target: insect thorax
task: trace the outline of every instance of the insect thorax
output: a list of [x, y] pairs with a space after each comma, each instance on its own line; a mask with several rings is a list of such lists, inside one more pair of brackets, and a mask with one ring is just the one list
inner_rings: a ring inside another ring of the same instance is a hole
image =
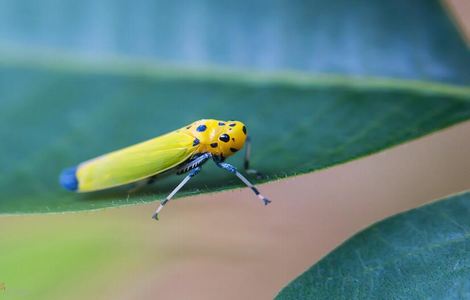
[[232, 155], [241, 149], [244, 145], [246, 138], [246, 127], [241, 121], [223, 121], [211, 119], [204, 119], [195, 122], [182, 129], [195, 138], [193, 145], [198, 147], [197, 150], [198, 153], [204, 153], [208, 152], [217, 157], [226, 158]]

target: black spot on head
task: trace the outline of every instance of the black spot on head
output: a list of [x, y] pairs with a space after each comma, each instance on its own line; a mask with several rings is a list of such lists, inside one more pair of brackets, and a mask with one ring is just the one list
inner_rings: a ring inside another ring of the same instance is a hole
[[219, 122], [218, 125], [220, 126], [224, 126], [226, 124], [223, 122]]
[[247, 127], [243, 126], [242, 130], [245, 135], [246, 135], [246, 131], [247, 133], [246, 129], [246, 128]]
[[235, 141], [235, 138], [232, 138], [232, 141]]
[[199, 132], [202, 132], [206, 130], [207, 128], [207, 126], [203, 124], [204, 125], [199, 125], [196, 130]]
[[229, 124], [230, 127], [232, 127], [236, 126], [236, 123], [233, 123]]
[[209, 145], [213, 148], [216, 148], [218, 145], [218, 143], [216, 142]]
[[193, 142], [193, 146], [197, 146], [200, 142], [198, 138], [195, 138]]
[[240, 149], [232, 148], [230, 148], [231, 152], [235, 153], [236, 152]]
[[190, 129], [191, 127], [192, 126], [187, 126], [186, 129]]
[[219, 138], [220, 141], [227, 142], [230, 140], [230, 136], [227, 134], [222, 134]]

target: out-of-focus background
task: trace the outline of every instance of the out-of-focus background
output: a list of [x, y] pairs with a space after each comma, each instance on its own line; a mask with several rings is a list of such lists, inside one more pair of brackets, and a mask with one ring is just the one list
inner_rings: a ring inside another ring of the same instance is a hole
[[[396, 213], [468, 188], [470, 184], [470, 138], [470, 122], [466, 122], [365, 158], [317, 172], [263, 185], [259, 188], [274, 201], [271, 206], [263, 207], [255, 200], [248, 188], [200, 196], [174, 201], [166, 207], [161, 221], [157, 224], [148, 217], [158, 203], [88, 212], [0, 217], [0, 282], [6, 287], [5, 291], [0, 290], [0, 299], [63, 299], [64, 294], [70, 299], [221, 299], [270, 299], [290, 281], [353, 234], [374, 222]], [[469, 32], [470, 8], [467, 0], [446, 1], [457, 19], [462, 32]]]

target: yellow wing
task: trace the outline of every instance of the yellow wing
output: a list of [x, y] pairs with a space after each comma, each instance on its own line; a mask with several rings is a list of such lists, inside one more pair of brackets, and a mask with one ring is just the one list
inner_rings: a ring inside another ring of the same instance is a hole
[[178, 165], [192, 156], [197, 151], [197, 146], [193, 145], [194, 141], [194, 137], [186, 133], [178, 131], [174, 131], [169, 133], [141, 143], [110, 153], [82, 163], [75, 169], [76, 191], [81, 192], [95, 191], [126, 184], [133, 182], [161, 173]]

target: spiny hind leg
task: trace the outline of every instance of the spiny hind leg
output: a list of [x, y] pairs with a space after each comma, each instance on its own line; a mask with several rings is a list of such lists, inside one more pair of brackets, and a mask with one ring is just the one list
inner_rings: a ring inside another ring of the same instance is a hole
[[158, 220], [158, 215], [162, 209], [172, 198], [189, 180], [200, 172], [201, 168], [200, 166], [197, 167], [189, 171], [188, 175], [183, 179], [180, 183], [165, 199], [166, 200], [161, 201], [159, 206], [156, 210], [152, 217], [153, 219]]

